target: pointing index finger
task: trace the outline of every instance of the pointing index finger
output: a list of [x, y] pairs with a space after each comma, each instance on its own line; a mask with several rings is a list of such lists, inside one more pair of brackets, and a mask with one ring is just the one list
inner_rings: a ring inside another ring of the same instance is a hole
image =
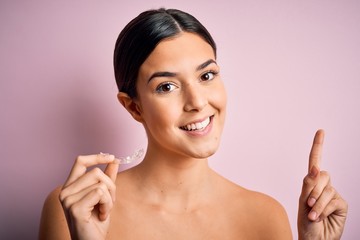
[[314, 138], [312, 147], [310, 153], [309, 159], [308, 172], [310, 173], [312, 167], [315, 166], [319, 171], [322, 157], [322, 150], [324, 139], [325, 134], [324, 130], [320, 129], [316, 132], [316, 133]]

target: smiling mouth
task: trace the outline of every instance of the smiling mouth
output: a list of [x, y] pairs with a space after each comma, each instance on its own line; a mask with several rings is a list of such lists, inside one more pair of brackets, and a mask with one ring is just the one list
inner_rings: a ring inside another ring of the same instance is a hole
[[211, 117], [208, 117], [204, 120], [201, 122], [197, 122], [185, 125], [186, 126], [181, 126], [180, 129], [187, 131], [197, 131], [205, 129], [210, 123], [213, 116], [209, 116]]

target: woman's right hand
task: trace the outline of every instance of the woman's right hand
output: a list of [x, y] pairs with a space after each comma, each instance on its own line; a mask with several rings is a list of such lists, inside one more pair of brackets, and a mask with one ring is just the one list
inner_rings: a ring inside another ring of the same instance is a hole
[[[97, 155], [79, 156], [75, 162], [68, 178], [63, 187], [59, 196], [66, 216], [70, 232], [72, 239], [97, 239], [95, 240], [105, 239], [108, 231], [110, 220], [109, 216], [115, 200], [116, 190], [115, 182], [119, 166], [119, 160], [112, 155], [102, 153]], [[103, 172], [98, 166], [88, 171], [88, 168], [99, 164], [108, 164]]]

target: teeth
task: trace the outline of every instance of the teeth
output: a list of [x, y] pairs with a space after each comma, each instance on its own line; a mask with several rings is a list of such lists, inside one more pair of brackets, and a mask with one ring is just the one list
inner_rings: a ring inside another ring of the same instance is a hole
[[199, 130], [200, 130], [206, 127], [210, 123], [210, 119], [209, 117], [207, 118], [202, 122], [195, 123], [189, 124], [185, 126], [181, 127], [182, 129], [190, 131]]

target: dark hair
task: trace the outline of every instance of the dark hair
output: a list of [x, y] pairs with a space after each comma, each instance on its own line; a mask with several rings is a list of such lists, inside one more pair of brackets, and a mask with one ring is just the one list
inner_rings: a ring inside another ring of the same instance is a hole
[[196, 18], [189, 14], [176, 9], [167, 9], [161, 8], [156, 10], [149, 10], [141, 13], [137, 17], [130, 21], [120, 33], [115, 44], [114, 57], [114, 69], [116, 81], [119, 91], [127, 93], [131, 98], [135, 98], [137, 96], [136, 85], [139, 69], [140, 67], [161, 40], [175, 36], [183, 31], [197, 34], [210, 44], [214, 51], [216, 57], [216, 44], [208, 31]]

